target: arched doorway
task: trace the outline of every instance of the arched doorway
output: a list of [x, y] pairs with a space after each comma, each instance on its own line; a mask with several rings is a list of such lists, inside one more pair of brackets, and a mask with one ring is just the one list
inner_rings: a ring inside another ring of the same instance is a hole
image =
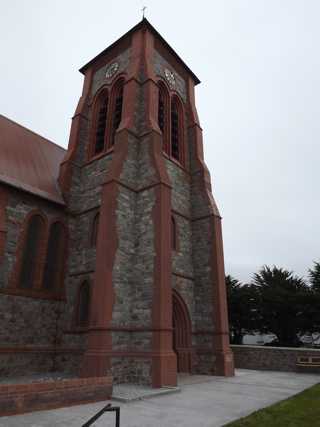
[[180, 372], [191, 373], [191, 354], [192, 350], [191, 341], [191, 323], [189, 314], [188, 309], [185, 303], [180, 295], [177, 291], [173, 290], [173, 297], [172, 295], [173, 303], [173, 349], [176, 353], [177, 357], [177, 371]]

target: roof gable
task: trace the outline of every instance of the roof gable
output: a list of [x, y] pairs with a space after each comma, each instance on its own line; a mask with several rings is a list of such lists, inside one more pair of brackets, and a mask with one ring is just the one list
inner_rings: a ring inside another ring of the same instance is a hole
[[64, 205], [64, 201], [58, 186], [59, 166], [66, 152], [63, 148], [46, 139], [0, 114], [0, 182], [10, 185], [49, 200]]

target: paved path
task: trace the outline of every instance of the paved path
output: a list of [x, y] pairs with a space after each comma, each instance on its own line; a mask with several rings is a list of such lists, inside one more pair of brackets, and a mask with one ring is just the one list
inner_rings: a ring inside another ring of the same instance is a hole
[[[249, 414], [254, 411], [295, 394], [308, 387], [320, 381], [320, 375], [243, 370], [237, 370], [235, 377], [231, 378], [200, 376], [186, 376], [180, 377], [179, 385], [182, 392], [156, 397], [130, 403], [121, 404], [121, 427], [219, 427], [228, 422]], [[97, 403], [54, 410], [35, 412], [18, 416], [0, 418], [0, 427], [48, 427], [58, 426], [79, 427], [104, 406], [106, 402]], [[114, 427], [115, 423], [113, 414], [106, 413], [94, 426]], [[117, 406], [117, 402], [112, 402]]]

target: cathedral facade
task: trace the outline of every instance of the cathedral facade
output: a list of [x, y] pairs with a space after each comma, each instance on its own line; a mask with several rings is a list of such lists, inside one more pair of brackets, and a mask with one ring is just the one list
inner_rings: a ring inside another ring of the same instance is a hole
[[36, 372], [62, 371], [85, 377], [113, 376], [113, 381], [151, 384], [155, 387], [176, 385], [178, 372], [232, 376], [234, 370], [229, 338], [221, 225], [221, 218], [212, 194], [210, 176], [203, 158], [202, 133], [195, 104], [195, 87], [200, 81], [150, 23], [145, 19], [79, 70], [84, 76], [83, 90], [73, 118], [67, 151], [0, 115], [0, 302], [1, 310], [0, 375], [8, 376]]

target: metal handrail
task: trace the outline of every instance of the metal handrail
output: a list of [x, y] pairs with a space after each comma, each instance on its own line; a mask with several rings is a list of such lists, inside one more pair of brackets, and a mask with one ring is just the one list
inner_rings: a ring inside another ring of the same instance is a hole
[[106, 412], [116, 412], [116, 422], [115, 427], [120, 427], [120, 407], [113, 407], [110, 403], [107, 405], [102, 409], [95, 415], [91, 418], [84, 424], [80, 427], [88, 427], [90, 426], [99, 418]]

